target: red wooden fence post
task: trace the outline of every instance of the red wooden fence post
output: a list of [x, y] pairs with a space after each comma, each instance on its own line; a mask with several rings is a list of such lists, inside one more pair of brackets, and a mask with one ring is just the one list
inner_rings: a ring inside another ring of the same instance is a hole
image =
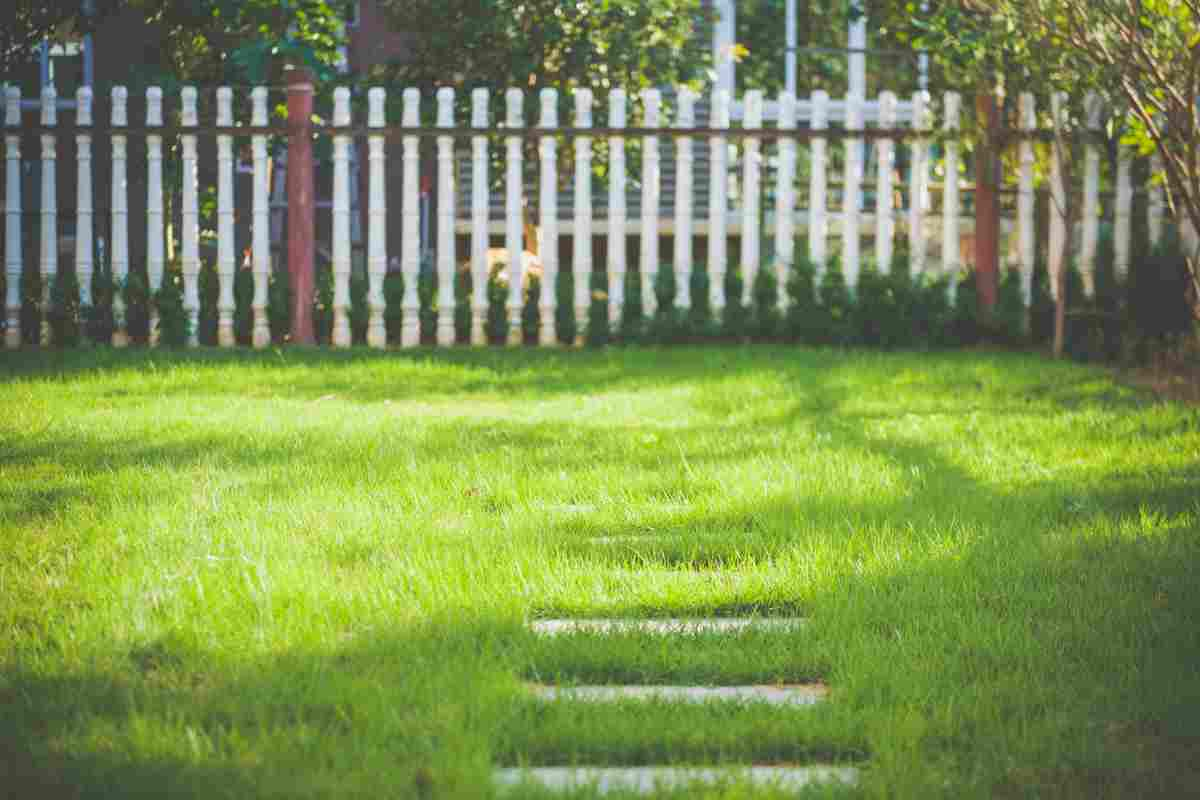
[[990, 314], [996, 303], [999, 274], [999, 211], [998, 182], [999, 162], [998, 141], [1000, 112], [995, 94], [981, 93], [976, 96], [976, 108], [982, 134], [976, 149], [975, 237], [975, 259], [979, 308], [984, 315]]
[[291, 326], [292, 343], [303, 345], [315, 345], [313, 318], [313, 301], [315, 286], [314, 261], [315, 243], [314, 226], [315, 218], [313, 149], [311, 124], [314, 90], [311, 73], [307, 69], [297, 68], [288, 71], [288, 124], [289, 130], [287, 172], [288, 236], [288, 267], [292, 291]]

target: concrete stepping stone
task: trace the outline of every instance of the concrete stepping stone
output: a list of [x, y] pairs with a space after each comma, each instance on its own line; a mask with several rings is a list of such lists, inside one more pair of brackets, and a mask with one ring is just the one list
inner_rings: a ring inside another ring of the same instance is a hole
[[762, 788], [769, 787], [785, 791], [798, 791], [813, 784], [837, 782], [851, 786], [855, 785], [859, 774], [857, 768], [814, 765], [810, 766], [696, 767], [556, 767], [500, 769], [494, 772], [494, 782], [502, 790], [532, 785], [555, 791], [570, 791], [590, 787], [600, 794], [619, 791], [647, 794], [657, 791], [686, 788], [698, 785], [710, 786], [738, 781]]
[[806, 625], [806, 619], [791, 617], [719, 617], [715, 618], [599, 619], [540, 619], [531, 621], [528, 626], [535, 634], [548, 636], [577, 633], [609, 634], [617, 633], [684, 634], [707, 633], [739, 633], [745, 631], [756, 631], [777, 632], [794, 630]]
[[829, 688], [819, 683], [812, 684], [723, 686], [708, 687], [702, 686], [636, 685], [619, 686], [601, 685], [564, 687], [533, 684], [529, 688], [536, 698], [546, 701], [569, 700], [608, 702], [631, 700], [697, 703], [728, 702], [762, 703], [779, 706], [812, 706], [827, 698]]

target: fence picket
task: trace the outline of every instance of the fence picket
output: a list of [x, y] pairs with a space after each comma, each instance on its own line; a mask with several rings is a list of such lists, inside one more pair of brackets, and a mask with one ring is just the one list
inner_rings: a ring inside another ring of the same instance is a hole
[[94, 247], [93, 157], [92, 152], [92, 135], [86, 131], [93, 125], [93, 90], [89, 87], [80, 87], [76, 93], [77, 113], [76, 122], [82, 131], [77, 135], [76, 236], [75, 268], [79, 287], [79, 304], [82, 313], [93, 305], [92, 284], [94, 269], [93, 255]]
[[[748, 138], [744, 141], [743, 150], [744, 166], [742, 208], [742, 227], [740, 260], [743, 283], [741, 303], [746, 307], [752, 303], [753, 286], [756, 280], [761, 256], [760, 230], [762, 145], [760, 139]], [[745, 106], [744, 127], [748, 129], [758, 129], [762, 127], [763, 113], [763, 92], [753, 89], [745, 94]]]
[[[147, 280], [150, 299], [149, 340], [150, 346], [157, 346], [160, 338], [160, 316], [157, 299], [157, 294], [162, 287], [165, 264], [165, 225], [162, 136], [158, 135], [147, 135]], [[163, 93], [161, 87], [149, 87], [146, 94], [147, 104], [146, 124], [150, 128], [161, 127], [163, 123], [162, 110]]]
[[[828, 243], [827, 200], [827, 142], [824, 136], [816, 136], [811, 140], [808, 236], [809, 258], [818, 275], [826, 268]], [[814, 132], [824, 131], [828, 125], [829, 95], [823, 91], [813, 92], [811, 101], [812, 105], [811, 127]]]
[[[674, 240], [673, 266], [676, 286], [676, 302], [679, 308], [685, 310], [691, 307], [691, 290], [693, 249], [692, 196], [694, 185], [694, 165], [693, 142], [690, 137], [680, 137], [675, 140], [676, 162]], [[676, 94], [678, 106], [676, 124], [677, 128], [689, 128], [695, 126], [695, 105], [698, 94], [688, 86], [679, 86]]]
[[[1036, 243], [1034, 173], [1035, 160], [1034, 143], [1030, 138], [1021, 140], [1019, 148], [1020, 169], [1018, 195], [1018, 227], [1020, 264], [1023, 296], [1027, 306], [1031, 303], [1033, 273], [1036, 256]], [[1019, 101], [1020, 127], [1023, 132], [1030, 133], [1036, 129], [1036, 108], [1034, 95], [1029, 92], [1021, 93]]]
[[[112, 336], [112, 346], [119, 348], [127, 346], [129, 342], [123, 289], [128, 279], [129, 265], [127, 159], [127, 137], [114, 131], [111, 138], [112, 155], [111, 206], [111, 275], [114, 287], [112, 304], [114, 325]], [[128, 92], [125, 87], [119, 86], [112, 89], [111, 125], [115, 130], [128, 125], [127, 109]]]
[[[1095, 289], [1095, 277], [1099, 235], [1099, 221], [1100, 159], [1099, 148], [1093, 139], [1089, 137], [1085, 145], [1085, 167], [1082, 218], [1081, 269], [1086, 297], [1093, 297]], [[1096, 133], [1100, 127], [1102, 105], [1098, 93], [1089, 92], [1085, 100], [1085, 110], [1088, 133]]]
[[[719, 319], [725, 307], [725, 293], [724, 289], [727, 255], [727, 191], [728, 183], [727, 160], [727, 138], [715, 134], [710, 141], [710, 195], [709, 204], [708, 279], [712, 314]], [[730, 119], [730, 92], [725, 89], [717, 89], [713, 91], [711, 127], [717, 129], [729, 128]]]
[[1117, 184], [1114, 215], [1114, 270], [1116, 278], [1123, 283], [1128, 275], [1130, 263], [1133, 188], [1132, 183], [1132, 152], [1127, 148], [1120, 148], [1118, 156]]
[[846, 98], [846, 129], [851, 135], [844, 140], [845, 154], [845, 175], [844, 182], [842, 239], [843, 267], [847, 285], [853, 289], [857, 286], [860, 269], [860, 223], [861, 191], [863, 171], [863, 140], [852, 133], [863, 129], [863, 97], [852, 94]]
[[[661, 192], [661, 172], [659, 142], [658, 136], [647, 136], [643, 138], [642, 169], [641, 226], [639, 252], [643, 310], [647, 318], [653, 318], [657, 311], [657, 300], [655, 290], [659, 257], [658, 250], [659, 238], [657, 226]], [[646, 89], [641, 92], [644, 111], [644, 128], [658, 128], [660, 123], [661, 92], [656, 89]]]
[[[1051, 200], [1049, 234], [1049, 256], [1048, 261], [1051, 295], [1058, 300], [1060, 276], [1066, 267], [1064, 248], [1068, 235], [1063, 214], [1066, 204], [1066, 193], [1063, 184], [1063, 173], [1058, 141], [1051, 143], [1050, 177], [1051, 187]], [[1051, 113], [1055, 132], [1061, 131], [1064, 126], [1066, 97], [1065, 93], [1053, 93], [1051, 97]]]
[[[235, 343], [233, 320], [235, 309], [234, 280], [236, 267], [234, 209], [234, 169], [232, 136], [220, 134], [217, 138], [218, 152], [218, 193], [217, 206], [218, 228], [217, 232], [218, 246], [217, 270], [218, 286], [218, 315], [217, 336], [218, 346], [231, 348]], [[233, 93], [229, 87], [220, 87], [217, 92], [217, 122], [219, 126], [231, 127], [233, 123], [232, 101]]]
[[1151, 247], [1159, 244], [1163, 238], [1166, 209], [1165, 189], [1162, 180], [1164, 173], [1164, 168], [1161, 157], [1155, 154], [1151, 162], [1151, 184], [1149, 188], [1149, 202], [1147, 211], [1148, 225]]
[[[488, 194], [488, 139], [484, 136], [474, 136], [472, 142], [471, 260], [472, 284], [472, 306], [471, 345], [481, 346], [486, 344], [485, 322], [487, 309], [487, 285], [489, 277], [487, 264], [489, 199]], [[488, 108], [489, 94], [487, 89], [479, 88], [472, 91], [472, 126], [481, 129], [488, 127]]]
[[[778, 305], [782, 309], [787, 306], [788, 298], [786, 288], [789, 271], [794, 260], [795, 215], [796, 197], [795, 187], [797, 148], [795, 140], [783, 137], [778, 144], [778, 156], [775, 229], [774, 261], [776, 276]], [[780, 115], [778, 125], [783, 132], [794, 130], [797, 124], [797, 107], [795, 94], [784, 91], [779, 96]]]
[[[541, 236], [539, 251], [542, 263], [539, 303], [539, 344], [543, 346], [553, 346], [557, 344], [556, 316], [558, 268], [557, 145], [554, 135], [540, 137], [540, 200], [539, 205]], [[547, 88], [540, 92], [540, 127], [550, 131], [558, 126], [557, 108], [558, 94], [556, 90]]]
[[[418, 137], [406, 135], [403, 139], [402, 217], [402, 249], [401, 262], [404, 287], [402, 305], [401, 345], [404, 349], [418, 346], [420, 342], [420, 331], [418, 283], [420, 267], [419, 157]], [[409, 88], [403, 91], [402, 125], [406, 127], [418, 127], [420, 123], [419, 109], [420, 103], [420, 93], [417, 89]]]
[[[349, 323], [351, 255], [350, 204], [350, 151], [351, 138], [343, 133], [333, 135], [333, 191], [332, 226], [333, 316], [332, 343], [334, 347], [349, 347], [353, 341]], [[351, 125], [350, 90], [344, 86], [334, 90], [334, 110], [333, 123], [335, 127], [345, 127]]]
[[[582, 345], [585, 341], [591, 297], [591, 286], [593, 277], [592, 250], [592, 186], [591, 175], [592, 137], [582, 136], [575, 139], [574, 225], [573, 242], [574, 298], [576, 325], [576, 345]], [[579, 128], [591, 128], [593, 95], [590, 89], [577, 89], [574, 94], [575, 104], [575, 125]]]
[[[511, 136], [507, 138], [506, 185], [506, 246], [508, 258], [508, 346], [519, 346], [523, 340], [522, 324], [523, 274], [523, 192], [522, 141], [520, 137]], [[511, 88], [506, 91], [507, 126], [511, 129], [524, 128], [522, 112], [523, 94], [519, 89]]]
[[12, 130], [6, 137], [6, 249], [5, 253], [6, 269], [6, 313], [5, 346], [9, 349], [19, 348], [21, 344], [21, 301], [20, 286], [23, 263], [22, 242], [21, 140], [17, 129], [21, 123], [21, 93], [19, 88], [9, 87], [6, 92], [6, 125]]
[[[911, 147], [911, 165], [909, 195], [909, 221], [908, 228], [912, 270], [914, 274], [922, 274], [926, 270], [928, 245], [926, 234], [926, 215], [930, 208], [929, 183], [930, 147], [928, 137], [919, 134], [913, 141]], [[922, 90], [913, 94], [913, 128], [923, 135], [930, 130], [930, 94]]]
[[[876, 219], [876, 238], [875, 247], [877, 267], [882, 274], [890, 273], [893, 249], [894, 227], [893, 178], [895, 145], [892, 139], [886, 138], [878, 141], [878, 163], [875, 211]], [[879, 99], [880, 109], [879, 126], [884, 129], [894, 128], [897, 123], [897, 96], [891, 92], [882, 92]]]
[[[270, 271], [269, 188], [267, 136], [257, 135], [252, 138], [253, 166], [253, 191], [252, 260], [254, 291], [252, 306], [253, 320], [252, 345], [258, 350], [270, 345], [270, 331], [266, 312]], [[267, 88], [259, 87], [252, 90], [252, 124], [256, 126], [266, 126], [268, 121], [267, 99]]]
[[959, 160], [959, 143], [957, 139], [962, 96], [954, 92], [947, 92], [944, 97], [944, 114], [943, 129], [947, 137], [945, 148], [943, 190], [942, 265], [943, 274], [950, 279], [950, 293], [955, 294], [955, 274], [959, 268], [959, 192], [958, 176]]
[[[387, 334], [384, 320], [386, 309], [384, 286], [388, 263], [387, 250], [387, 220], [386, 142], [383, 134], [372, 134], [368, 141], [369, 184], [368, 189], [368, 252], [367, 256], [369, 317], [366, 337], [368, 346], [377, 349], [385, 348], [387, 344]], [[368, 91], [368, 125], [372, 128], [381, 128], [385, 126], [386, 89], [376, 87]]]
[[[626, 181], [624, 139], [620, 136], [611, 136], [609, 140], [609, 218], [607, 246], [608, 286], [608, 304], [610, 325], [615, 327], [619, 322], [624, 302], [624, 287], [626, 268]], [[620, 89], [610, 90], [609, 127], [615, 129], [624, 128], [626, 123], [626, 93]]]
[[[440, 135], [437, 139], [438, 187], [437, 220], [437, 267], [438, 277], [437, 342], [438, 346], [452, 346], [456, 340], [455, 315], [455, 283], [456, 245], [454, 231], [455, 199], [453, 137]], [[440, 128], [449, 129], [454, 127], [454, 89], [443, 87], [437, 91], [437, 123]]]
[[[40, 340], [43, 346], [52, 345], [53, 339], [50, 317], [53, 311], [52, 288], [57, 279], [58, 255], [57, 209], [57, 149], [56, 138], [52, 132], [42, 134], [41, 211], [41, 237], [42, 319]], [[50, 127], [57, 125], [57, 93], [53, 86], [44, 88], [41, 95], [41, 124]]]
[[[182, 157], [181, 261], [183, 285], [183, 307], [188, 320], [188, 346], [198, 346], [199, 306], [198, 280], [200, 271], [199, 236], [198, 165], [197, 138], [195, 134], [186, 134], [181, 137]], [[193, 87], [186, 87], [181, 90], [182, 114], [182, 125], [186, 128], [194, 128], [198, 125], [197, 102], [197, 90]]]

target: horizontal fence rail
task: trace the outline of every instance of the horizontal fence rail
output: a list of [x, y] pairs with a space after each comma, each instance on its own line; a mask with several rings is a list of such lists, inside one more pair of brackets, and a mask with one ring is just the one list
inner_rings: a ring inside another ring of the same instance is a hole
[[[351, 344], [352, 241], [366, 216], [367, 344], [387, 346], [385, 278], [397, 266], [402, 279], [400, 346], [419, 345], [422, 305], [432, 306], [436, 345], [455, 345], [457, 304], [467, 305], [467, 342], [487, 342], [490, 278], [504, 265], [503, 318], [511, 345], [521, 343], [525, 289], [536, 275], [538, 343], [559, 342], [559, 276], [572, 273], [575, 293], [566, 299], [579, 329], [597, 301], [613, 325], [624, 315], [626, 274], [636, 269], [645, 315], [654, 316], [660, 270], [670, 270], [678, 309], [692, 307], [695, 270], [707, 270], [708, 303], [717, 315], [727, 306], [724, 276], [739, 271], [747, 303], [759, 271], [768, 269], [777, 281], [780, 307], [788, 302], [784, 288], [797, 258], [807, 258], [819, 272], [836, 252], [851, 291], [869, 262], [886, 274], [903, 237], [915, 273], [950, 275], [961, 267], [962, 137], [959, 94], [946, 93], [935, 121], [930, 95], [831, 98], [821, 91], [804, 100], [783, 93], [772, 102], [754, 90], [738, 101], [721, 89], [704, 98], [686, 87], [673, 92], [668, 105], [659, 89], [640, 92], [638, 124], [628, 124], [631, 98], [618, 88], [607, 95], [605, 126], [593, 125], [594, 94], [575, 90], [570, 124], [559, 125], [560, 93], [546, 88], [535, 99], [511, 88], [497, 105], [484, 89], [472, 92], [469, 125], [458, 125], [455, 90], [443, 87], [434, 97], [435, 125], [422, 124], [422, 95], [410, 88], [402, 93], [399, 125], [386, 119], [387, 90], [368, 91], [366, 123], [355, 119], [350, 89], [335, 90], [332, 122], [271, 124], [266, 87], [251, 89], [248, 119], [236, 122], [233, 89], [202, 92], [216, 107], [201, 109], [201, 91], [186, 86], [167, 110], [161, 88], [147, 90], [143, 118], [130, 120], [127, 89], [112, 89], [108, 114], [97, 120], [92, 90], [80, 89], [71, 108], [49, 88], [41, 95], [36, 123], [18, 89], [9, 89], [5, 98], [5, 344], [13, 349], [22, 343], [23, 281], [30, 266], [25, 177], [38, 165], [37, 242], [42, 344], [52, 344], [48, 319], [60, 299], [53, 292], [60, 270], [59, 161], [75, 172], [73, 268], [82, 309], [93, 306], [92, 277], [102, 267], [118, 286], [143, 273], [151, 299], [161, 289], [176, 240], [189, 345], [196, 345], [201, 309], [202, 248], [215, 244], [216, 343], [234, 345], [239, 220], [250, 222], [243, 263], [253, 277], [248, 309], [253, 347], [270, 345], [269, 294], [276, 265], [271, 254], [288, 200], [276, 173], [289, 168], [270, 143], [298, 136], [331, 140], [332, 186], [328, 213], [333, 346]], [[1133, 195], [1147, 192], [1147, 225], [1153, 241], [1162, 235], [1166, 210], [1161, 186], [1134, 187], [1132, 151], [1120, 151], [1112, 194], [1100, 193], [1102, 103], [1093, 95], [1087, 101], [1079, 259], [1087, 294], [1093, 293], [1101, 218], [1110, 204], [1117, 277], [1129, 272]], [[1003, 132], [998, 142], [1017, 147], [1016, 259], [1027, 305], [1038, 248], [1035, 214], [1035, 146], [1065, 128], [1063, 96], [1052, 97], [1053, 128], [1039, 127], [1033, 95], [1020, 96], [1018, 129]], [[1063, 270], [1057, 245], [1076, 234], [1050, 213], [1050, 274]], [[112, 295], [113, 345], [128, 344], [129, 331], [122, 291]], [[1062, 206], [1058, 152], [1050, 148], [1052, 206]], [[422, 301], [418, 289], [422, 274], [433, 275], [437, 294]], [[139, 176], [138, 219], [131, 217], [131, 166]], [[502, 226], [492, 230], [492, 198], [502, 188]], [[934, 168], [943, 175], [940, 215], [932, 205]], [[598, 174], [608, 189], [602, 216], [592, 194]], [[473, 289], [464, 299], [454, 292], [461, 271], [469, 275]], [[249, 209], [236, 195], [242, 173], [249, 174]], [[156, 343], [159, 308], [150, 302], [150, 342]], [[560, 237], [573, 238], [568, 264], [560, 263]], [[131, 269], [131, 229], [141, 247], [136, 271]], [[108, 209], [98, 215], [94, 196], [107, 189]], [[389, 231], [388, 201], [399, 211], [399, 226]], [[662, 236], [674, 238], [670, 257], [659, 257]], [[201, 196], [215, 190], [214, 207], [202, 214]], [[529, 226], [535, 225], [538, 257], [530, 257]], [[705, 264], [695, 264], [695, 245], [704, 240]], [[393, 163], [401, 166], [402, 180], [388, 186]], [[458, 194], [459, 175], [469, 173], [469, 192]], [[421, 140], [432, 140], [433, 156], [422, 159]], [[637, 263], [628, 263], [631, 236], [637, 243]], [[461, 265], [458, 237], [470, 238]], [[74, 111], [74, 120], [59, 122], [58, 110]], [[598, 272], [606, 276], [604, 292], [594, 290]], [[731, 237], [739, 239], [736, 257], [727, 251]], [[460, 226], [459, 201], [470, 207]], [[500, 175], [491, 161], [504, 155]], [[861, 252], [865, 234], [874, 251]], [[536, 101], [527, 121], [525, 100]], [[903, 155], [907, 177], [896, 166]]]

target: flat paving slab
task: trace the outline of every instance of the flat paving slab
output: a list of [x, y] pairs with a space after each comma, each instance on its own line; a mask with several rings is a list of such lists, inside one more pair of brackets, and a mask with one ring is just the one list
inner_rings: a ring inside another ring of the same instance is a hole
[[762, 703], [779, 706], [812, 706], [828, 697], [828, 687], [819, 683], [786, 685], [702, 686], [640, 685], [615, 686], [611, 685], [588, 685], [564, 687], [539, 684], [529, 684], [530, 691], [539, 699], [548, 701], [569, 700], [600, 702], [613, 702], [628, 700], [696, 703], [723, 702]]
[[795, 630], [807, 624], [804, 618], [766, 617], [717, 617], [713, 618], [604, 619], [540, 619], [530, 621], [529, 626], [534, 633], [541, 635], [554, 635], [578, 633], [608, 634], [613, 633], [690, 634], [699, 633], [739, 633], [745, 631], [761, 631], [774, 632]]
[[740, 782], [759, 787], [770, 787], [785, 791], [797, 791], [814, 784], [835, 782], [850, 785], [856, 784], [859, 774], [857, 768], [820, 765], [798, 767], [769, 766], [738, 767], [555, 767], [499, 769], [494, 772], [494, 781], [501, 790], [533, 785], [556, 791], [569, 791], [590, 787], [599, 793], [628, 792], [647, 794], [657, 791]]

